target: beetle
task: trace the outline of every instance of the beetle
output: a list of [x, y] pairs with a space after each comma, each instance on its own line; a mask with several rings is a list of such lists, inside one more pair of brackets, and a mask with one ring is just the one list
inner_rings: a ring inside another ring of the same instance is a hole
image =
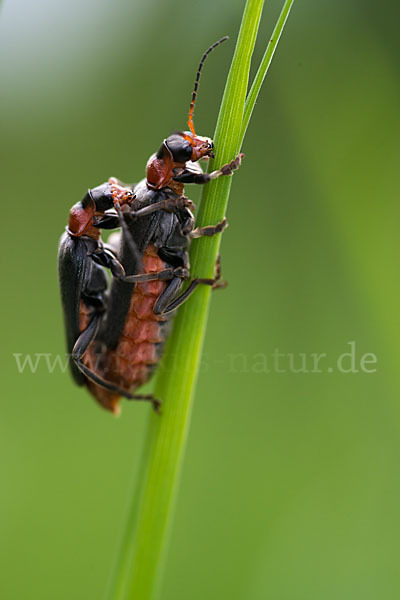
[[[188, 251], [191, 239], [221, 233], [226, 226], [226, 219], [217, 224], [200, 228], [194, 227], [193, 204], [184, 194], [185, 183], [204, 184], [221, 176], [230, 176], [240, 165], [243, 153], [216, 171], [204, 173], [197, 161], [215, 156], [212, 139], [196, 135], [193, 117], [200, 76], [205, 60], [210, 52], [228, 38], [224, 37], [209, 47], [203, 55], [198, 68], [188, 116], [189, 131], [178, 131], [164, 139], [157, 152], [149, 158], [146, 168], [146, 177], [135, 186], [126, 186], [114, 178], [96, 189], [96, 209], [116, 209], [103, 212], [92, 226], [96, 230], [122, 227], [121, 233], [111, 235], [109, 247], [102, 246], [107, 258], [98, 259], [97, 252], [84, 250], [84, 262], [91, 267], [81, 276], [79, 288], [73, 296], [63, 301], [66, 318], [68, 347], [73, 359], [73, 373], [75, 380], [81, 385], [85, 384], [98, 402], [113, 413], [118, 414], [120, 397], [151, 401], [155, 409], [159, 410], [159, 401], [151, 395], [135, 395], [135, 390], [148, 381], [162, 354], [163, 347], [171, 329], [171, 318], [177, 309], [194, 291], [199, 284], [218, 287], [219, 273], [213, 279], [191, 278]], [[71, 242], [64, 237], [60, 246], [60, 266], [61, 289], [65, 289], [66, 259]], [[104, 271], [105, 267], [111, 269], [112, 279], [109, 289]], [[76, 266], [66, 279], [73, 280], [77, 275]], [[77, 250], [74, 245], [72, 262], [76, 262]], [[186, 290], [180, 291], [185, 280], [189, 280]], [[88, 195], [94, 198], [94, 189]]]
[[[95, 336], [101, 318], [106, 309], [106, 293], [108, 285], [105, 268], [108, 268], [114, 277], [124, 280], [125, 272], [116, 255], [109, 246], [103, 244], [100, 235], [100, 228], [109, 228], [110, 209], [115, 208], [119, 220], [121, 216], [121, 207], [132, 201], [133, 194], [128, 194], [125, 189], [120, 203], [118, 195], [122, 191], [117, 179], [111, 178], [108, 182], [89, 190], [80, 202], [74, 205], [70, 211], [68, 225], [60, 241], [58, 257], [60, 288], [65, 324], [68, 351], [72, 356], [71, 371], [77, 385], [83, 385], [88, 377], [102, 385], [109, 384], [82, 363], [81, 358], [89, 341]], [[125, 391], [110, 383], [111, 388], [130, 398]], [[81, 327], [82, 318], [86, 320], [85, 328]], [[124, 227], [123, 219], [120, 223]]]

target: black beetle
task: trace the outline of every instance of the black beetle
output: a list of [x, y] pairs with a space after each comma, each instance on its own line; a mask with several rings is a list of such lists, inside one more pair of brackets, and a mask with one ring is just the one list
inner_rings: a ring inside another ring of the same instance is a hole
[[[146, 166], [146, 178], [133, 188], [124, 185], [114, 179], [88, 192], [83, 201], [72, 208], [71, 215], [87, 213], [87, 205], [91, 205], [93, 222], [79, 235], [69, 227], [61, 240], [59, 254], [60, 283], [66, 325], [68, 350], [73, 357], [72, 371], [76, 382], [81, 385], [85, 384], [100, 404], [114, 413], [118, 413], [120, 395], [129, 399], [150, 400], [157, 410], [160, 402], [151, 395], [137, 395], [133, 392], [147, 380], [160, 359], [165, 341], [170, 330], [170, 316], [186, 300], [199, 284], [218, 286], [219, 272], [214, 279], [196, 278], [190, 281], [185, 290], [179, 294], [184, 281], [190, 278], [188, 250], [191, 239], [205, 235], [209, 236], [222, 232], [226, 225], [226, 219], [214, 226], [194, 228], [193, 204], [184, 194], [184, 183], [204, 184], [222, 175], [231, 175], [240, 165], [242, 154], [218, 170], [208, 174], [203, 172], [197, 161], [213, 156], [213, 143], [211, 139], [196, 135], [193, 123], [193, 115], [200, 74], [207, 55], [227, 37], [214, 44], [203, 54], [197, 73], [189, 113], [188, 124], [190, 131], [174, 133], [164, 140], [157, 153], [151, 156]], [[121, 227], [123, 232], [111, 236], [108, 247], [101, 244], [99, 228], [111, 229]], [[109, 268], [113, 275], [110, 287], [103, 267]]]

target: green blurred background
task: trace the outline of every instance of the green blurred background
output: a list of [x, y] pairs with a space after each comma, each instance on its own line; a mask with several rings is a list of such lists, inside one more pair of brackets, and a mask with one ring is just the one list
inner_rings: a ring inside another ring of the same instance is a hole
[[[399, 335], [399, 108], [400, 102], [398, 25], [400, 8], [397, 2], [296, 0], [245, 140], [246, 161], [234, 180], [228, 217], [230, 227], [223, 239], [223, 272], [230, 285], [214, 297], [161, 600], [192, 599], [268, 600], [399, 599], [400, 480]], [[103, 411], [59, 369], [50, 374], [42, 361], [35, 373], [18, 373], [14, 354], [65, 353], [56, 268], [57, 245], [71, 207], [90, 188], [112, 175], [131, 182], [143, 177], [146, 160], [171, 131], [184, 127], [196, 66], [205, 46], [227, 33], [232, 41], [213, 54], [204, 72], [195, 116], [198, 133], [212, 135], [244, 2], [236, 0], [168, 1], [91, 0], [67, 2], [8, 0], [0, 13], [2, 232], [2, 309], [1, 512], [0, 595], [3, 599], [80, 600], [103, 598], [141, 448], [149, 406], [124, 404], [119, 420]], [[276, 372], [271, 355], [276, 351], [295, 355], [295, 368], [301, 367], [301, 354], [326, 353], [319, 373]], [[265, 8], [255, 61], [260, 58], [282, 4], [273, 0]], [[354, 341], [358, 373], [341, 373], [334, 364]], [[365, 353], [377, 355], [376, 372], [367, 373], [358, 368]], [[270, 373], [258, 367], [266, 355]], [[188, 187], [186, 192], [197, 201], [198, 191]]]

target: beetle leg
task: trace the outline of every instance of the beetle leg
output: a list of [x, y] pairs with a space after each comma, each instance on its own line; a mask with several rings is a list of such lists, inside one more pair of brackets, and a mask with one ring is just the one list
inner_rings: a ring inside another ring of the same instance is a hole
[[222, 280], [221, 277], [221, 256], [222, 255], [218, 254], [215, 265], [215, 271], [214, 284], [212, 287], [213, 290], [218, 289], [222, 289], [227, 287], [228, 283], [226, 280]]
[[119, 228], [121, 225], [118, 215], [114, 213], [105, 213], [105, 215], [99, 219], [94, 222], [94, 227], [101, 229], [110, 230]]
[[215, 179], [221, 176], [227, 176], [232, 175], [234, 171], [240, 167], [242, 159], [245, 155], [243, 153], [239, 153], [237, 157], [230, 162], [224, 165], [219, 169], [209, 174], [210, 179]]
[[[185, 302], [192, 294], [199, 284], [203, 284], [213, 286], [215, 285], [215, 279], [196, 278], [191, 281], [185, 291], [176, 298], [171, 303], [165, 302], [170, 300], [169, 296], [173, 296], [172, 289], [168, 290], [174, 283], [179, 282], [179, 288], [182, 284], [182, 280], [173, 279], [168, 287], [155, 304], [153, 313], [165, 315], [175, 310]], [[166, 292], [169, 291], [171, 292], [167, 297]], [[173, 290], [175, 292], [178, 290]]]
[[125, 214], [127, 218], [134, 218], [148, 215], [159, 210], [165, 210], [169, 212], [173, 212], [176, 210], [181, 210], [185, 208], [193, 209], [194, 205], [192, 201], [188, 198], [184, 196], [178, 196], [176, 197], [169, 197], [165, 199], [137, 210], [126, 211]]
[[142, 258], [140, 254], [135, 241], [132, 236], [125, 219], [119, 202], [115, 201], [114, 206], [118, 215], [125, 241], [128, 246], [132, 256], [137, 263], [140, 267], [140, 270], [142, 270]]
[[96, 251], [88, 254], [96, 263], [100, 265], [110, 269], [113, 276], [122, 279], [125, 275], [125, 271], [123, 267], [111, 251], [105, 248]]
[[205, 278], [196, 278], [191, 281], [186, 289], [177, 297], [173, 301], [172, 299], [179, 290], [182, 284], [182, 280], [174, 278], [170, 283], [166, 289], [157, 300], [153, 309], [155, 314], [167, 314], [175, 310], [186, 301], [200, 284], [208, 285], [215, 289], [226, 287], [227, 283], [222, 281], [221, 280], [220, 255], [218, 255], [215, 267], [215, 277], [211, 279]]
[[125, 398], [129, 400], [142, 401], [148, 401], [152, 402], [153, 408], [154, 409], [156, 413], [160, 414], [161, 410], [160, 411], [161, 405], [161, 401], [155, 397], [151, 394], [145, 395], [147, 394], [137, 394], [139, 395], [134, 394], [136, 395], [125, 396]]
[[183, 279], [174, 277], [176, 278], [171, 279], [163, 293], [161, 294], [155, 303], [153, 310], [155, 314], [165, 314], [172, 311], [168, 310], [174, 298], [179, 291], [183, 283]]
[[134, 258], [138, 265], [141, 265], [141, 256], [137, 248], [137, 246], [130, 232], [125, 220], [124, 215], [128, 213], [123, 212], [118, 200], [115, 200], [114, 205], [117, 214], [109, 213], [94, 223], [94, 227], [108, 230], [109, 229], [115, 229], [121, 227], [124, 234], [124, 238], [128, 246], [132, 256]]
[[[169, 212], [173, 212], [177, 210], [181, 210], [185, 208], [194, 209], [195, 207], [193, 202], [185, 196], [178, 196], [173, 198], [169, 197], [166, 199], [147, 206], [137, 210], [121, 210], [125, 220], [149, 215], [160, 210], [165, 210]], [[110, 212], [105, 214], [106, 215], [94, 223], [95, 228], [108, 229], [115, 229], [122, 226], [120, 214], [114, 214]]]
[[102, 378], [85, 365], [82, 361], [84, 355], [90, 344], [93, 340], [96, 334], [101, 318], [101, 313], [93, 316], [90, 322], [86, 328], [80, 335], [74, 345], [71, 356], [79, 370], [91, 381], [109, 391], [113, 392], [130, 400], [144, 400], [151, 401], [156, 412], [159, 412], [160, 405], [160, 401], [151, 395], [133, 395], [114, 384]]
[[213, 226], [198, 227], [194, 229], [189, 233], [190, 237], [194, 239], [204, 236], [212, 236], [223, 231], [228, 226], [225, 216], [222, 221]]
[[194, 183], [195, 184], [205, 184], [212, 180], [217, 178], [221, 176], [227, 176], [232, 175], [234, 171], [238, 169], [245, 154], [240, 153], [237, 157], [230, 162], [224, 165], [219, 169], [214, 171], [211, 173], [204, 173], [194, 172], [190, 170], [185, 170], [180, 174], [173, 177], [174, 181], [180, 182], [186, 184]]
[[170, 268], [164, 269], [160, 271], [152, 273], [140, 274], [133, 275], [120, 277], [121, 280], [128, 283], [135, 283], [148, 281], [163, 280], [170, 280], [174, 278], [178, 278], [183, 279], [189, 277], [189, 271], [182, 267], [178, 267], [174, 268]]

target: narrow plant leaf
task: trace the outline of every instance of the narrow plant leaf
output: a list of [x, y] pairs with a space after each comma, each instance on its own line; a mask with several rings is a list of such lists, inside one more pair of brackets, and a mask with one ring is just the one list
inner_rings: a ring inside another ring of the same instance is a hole
[[270, 65], [282, 33], [294, 2], [294, 0], [286, 0], [276, 24], [260, 65], [246, 100], [241, 133], [241, 139], [244, 139], [251, 116], [259, 93]]
[[[208, 314], [211, 289], [202, 285], [196, 292], [179, 310], [156, 383], [155, 394], [163, 401], [162, 416], [150, 414], [143, 461], [108, 595], [108, 600], [155, 600], [162, 574], [176, 495], [190, 420], [192, 400], [199, 367]], [[209, 169], [218, 167], [234, 158], [240, 150], [253, 107], [293, 1], [286, 2], [273, 35], [275, 42], [270, 44], [258, 72], [245, 107], [250, 65], [262, 12], [264, 0], [247, 0], [235, 50], [222, 101], [214, 139], [217, 154]], [[200, 226], [217, 223], [225, 217], [232, 177], [222, 177], [205, 186], [197, 221]], [[212, 277], [219, 248], [221, 235], [194, 241], [191, 250], [191, 271], [194, 276]], [[286, 7], [286, 17], [282, 19]]]

